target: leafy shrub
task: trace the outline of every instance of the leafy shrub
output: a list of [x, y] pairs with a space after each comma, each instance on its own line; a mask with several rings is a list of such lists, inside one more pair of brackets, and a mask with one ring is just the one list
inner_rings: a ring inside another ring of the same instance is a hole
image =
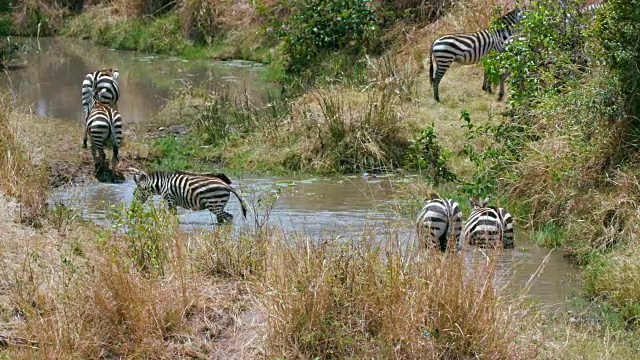
[[153, 205], [147, 210], [139, 201], [133, 201], [128, 208], [114, 210], [111, 216], [113, 229], [122, 229], [125, 233], [123, 237], [128, 246], [127, 256], [129, 261], [142, 273], [147, 275], [164, 276], [169, 259], [171, 236], [175, 234], [176, 224], [167, 216], [165, 211], [156, 209]]
[[447, 165], [447, 161], [450, 156], [450, 151], [441, 145], [434, 127], [433, 123], [423, 129], [420, 135], [417, 139], [411, 140], [405, 158], [405, 167], [414, 170], [428, 170], [427, 177], [437, 186], [441, 180], [446, 182], [456, 180], [456, 176]]
[[603, 65], [609, 69], [614, 81], [618, 83], [624, 97], [624, 108], [627, 112], [626, 118], [629, 122], [629, 127], [633, 136], [632, 142], [636, 142], [640, 138], [640, 133], [637, 129], [640, 125], [640, 95], [637, 90], [640, 86], [640, 45], [637, 40], [640, 32], [640, 0], [613, 0], [606, 3], [605, 11], [600, 12], [601, 16], [594, 31], [594, 36], [600, 40], [601, 50], [599, 54], [603, 60]]
[[304, 69], [317, 63], [321, 54], [344, 50], [356, 54], [362, 53], [373, 47], [377, 38], [378, 24], [375, 13], [368, 0], [295, 0], [291, 1], [281, 1], [280, 5], [287, 9], [290, 14], [283, 22], [277, 18], [272, 21], [271, 26], [276, 29], [276, 35], [283, 43], [283, 49], [286, 59], [286, 72], [293, 74], [298, 74]]
[[462, 110], [461, 119], [466, 122], [467, 140], [479, 138], [490, 138], [488, 146], [478, 149], [474, 148], [470, 143], [465, 143], [463, 151], [476, 166], [471, 182], [467, 182], [463, 187], [463, 192], [472, 197], [483, 196], [496, 193], [501, 180], [514, 176], [515, 165], [520, 161], [523, 147], [531, 138], [525, 126], [512, 122], [504, 122], [497, 124], [489, 124], [477, 125], [473, 123], [468, 112]]

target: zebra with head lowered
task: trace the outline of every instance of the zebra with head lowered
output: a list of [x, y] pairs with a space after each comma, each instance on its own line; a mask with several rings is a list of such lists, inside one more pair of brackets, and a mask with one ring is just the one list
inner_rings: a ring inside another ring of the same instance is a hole
[[[515, 26], [521, 19], [522, 11], [518, 8], [516, 8], [496, 20], [497, 23], [494, 29], [488, 29], [482, 30], [472, 33], [462, 33], [445, 35], [437, 39], [432, 43], [430, 53], [430, 80], [433, 87], [434, 97], [436, 101], [440, 102], [439, 92], [438, 88], [443, 77], [447, 70], [453, 62], [457, 62], [465, 64], [473, 64], [478, 62], [492, 50], [502, 52], [505, 46], [505, 42], [514, 35]], [[485, 70], [482, 89], [491, 93], [491, 86]], [[504, 84], [505, 76], [503, 75], [500, 82], [500, 91], [498, 100], [501, 100], [504, 95]], [[435, 74], [433, 63], [435, 60], [436, 66]]]
[[462, 239], [461, 235], [462, 229], [462, 213], [457, 202], [451, 199], [435, 199], [427, 202], [419, 214], [416, 223], [418, 237], [426, 247], [433, 249], [438, 249], [443, 252], [447, 250], [449, 244], [455, 242], [456, 250], [460, 250], [462, 246]]
[[176, 206], [191, 210], [208, 210], [216, 215], [218, 224], [233, 220], [233, 215], [224, 210], [231, 193], [237, 197], [241, 205], [243, 215], [246, 219], [247, 205], [243, 198], [230, 185], [231, 181], [222, 173], [199, 173], [183, 171], [154, 171], [147, 173], [134, 168], [134, 180], [137, 186], [134, 192], [134, 199], [144, 203], [149, 196], [160, 195], [168, 203], [168, 209], [173, 213], [177, 212]]
[[464, 227], [464, 241], [471, 245], [475, 245], [479, 247], [488, 247], [497, 248], [501, 246], [505, 248], [514, 248], [514, 238], [513, 219], [510, 213], [503, 208], [499, 208], [488, 206], [489, 198], [485, 198], [481, 203], [479, 200], [468, 199], [471, 206], [471, 213]]
[[119, 159], [119, 149], [122, 144], [123, 138], [122, 118], [117, 110], [108, 105], [93, 101], [91, 106], [91, 110], [86, 119], [85, 132], [85, 144], [87, 136], [91, 138], [91, 150], [95, 165], [96, 172], [105, 167], [106, 163], [106, 155], [104, 149], [106, 147], [112, 147], [112, 170], [115, 171], [117, 167]]
[[[82, 101], [85, 125], [92, 110], [94, 103], [100, 103], [115, 108], [120, 95], [118, 83], [119, 70], [110, 68], [104, 68], [101, 70], [92, 72], [87, 74], [84, 79], [82, 85]], [[83, 139], [83, 148], [87, 148], [87, 133]]]

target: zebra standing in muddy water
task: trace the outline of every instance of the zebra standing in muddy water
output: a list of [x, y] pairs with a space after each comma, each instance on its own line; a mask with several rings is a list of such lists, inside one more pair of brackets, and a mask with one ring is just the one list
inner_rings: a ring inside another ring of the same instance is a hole
[[486, 247], [497, 248], [501, 246], [506, 249], [514, 247], [514, 240], [513, 217], [504, 208], [488, 207], [489, 198], [485, 198], [482, 202], [472, 199], [468, 199], [471, 206], [471, 213], [464, 227], [464, 241], [470, 245], [474, 245], [480, 247]]
[[149, 173], [133, 168], [130, 169], [134, 172], [134, 180], [137, 186], [134, 192], [134, 199], [144, 203], [149, 196], [160, 195], [167, 202], [169, 210], [175, 214], [178, 206], [190, 210], [208, 210], [216, 215], [219, 224], [233, 220], [233, 215], [224, 210], [231, 193], [237, 197], [241, 205], [243, 215], [246, 219], [247, 205], [243, 198], [230, 185], [231, 181], [222, 173], [199, 173], [183, 171], [153, 171]]
[[[110, 68], [104, 68], [101, 70], [92, 72], [87, 74], [84, 79], [82, 85], [82, 101], [85, 127], [94, 103], [100, 103], [115, 108], [120, 97], [118, 84], [119, 70]], [[87, 133], [85, 132], [82, 147], [87, 148]]]
[[111, 106], [94, 101], [92, 101], [91, 110], [87, 117], [84, 136], [86, 141], [87, 137], [91, 137], [91, 150], [94, 161], [96, 173], [97, 173], [106, 166], [106, 155], [104, 149], [106, 147], [112, 147], [112, 171], [115, 172], [117, 168], [119, 160], [119, 149], [122, 144], [123, 138], [122, 119], [118, 111]]
[[416, 225], [419, 240], [428, 248], [434, 249], [438, 249], [443, 252], [447, 250], [449, 242], [453, 239], [456, 245], [456, 250], [460, 250], [462, 246], [462, 240], [461, 236], [462, 228], [462, 213], [458, 203], [451, 199], [435, 199], [426, 203], [417, 218]]
[[[521, 19], [522, 11], [518, 8], [516, 8], [496, 20], [498, 24], [496, 29], [488, 29], [482, 30], [472, 33], [462, 33], [445, 35], [437, 39], [432, 43], [430, 53], [430, 80], [433, 87], [434, 99], [439, 102], [439, 85], [443, 77], [447, 70], [453, 62], [459, 62], [465, 64], [473, 64], [478, 62], [492, 50], [502, 52], [505, 46], [505, 42], [514, 35], [515, 26]], [[485, 70], [482, 89], [487, 92], [491, 92], [491, 85]], [[504, 84], [505, 76], [503, 75], [500, 82], [500, 91], [498, 100], [502, 100], [504, 93]], [[434, 59], [437, 67], [434, 75], [434, 69], [433, 65]]]

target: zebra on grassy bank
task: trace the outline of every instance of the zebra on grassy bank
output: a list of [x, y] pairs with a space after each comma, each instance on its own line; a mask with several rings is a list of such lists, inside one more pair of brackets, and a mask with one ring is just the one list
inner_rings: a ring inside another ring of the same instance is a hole
[[112, 169], [115, 173], [119, 160], [119, 149], [122, 144], [123, 138], [122, 119], [118, 111], [110, 106], [97, 102], [93, 102], [91, 109], [86, 120], [85, 132], [84, 136], [86, 144], [87, 137], [90, 137], [92, 154], [94, 161], [96, 172], [105, 167], [106, 161], [105, 147], [112, 147]]
[[[492, 50], [502, 52], [505, 46], [505, 42], [514, 35], [515, 26], [521, 19], [522, 11], [518, 8], [516, 8], [495, 21], [498, 23], [495, 29], [488, 29], [482, 30], [472, 33], [462, 33], [445, 35], [437, 39], [432, 43], [430, 53], [430, 80], [433, 87], [434, 99], [439, 102], [439, 85], [444, 75], [453, 62], [457, 62], [465, 64], [473, 64], [478, 62]], [[491, 86], [485, 70], [482, 89], [487, 92], [491, 92]], [[498, 100], [502, 100], [504, 93], [504, 84], [505, 76], [501, 76], [500, 91]], [[435, 59], [436, 67], [435, 74], [433, 63]]]
[[[82, 101], [85, 126], [94, 103], [100, 103], [115, 108], [120, 97], [118, 84], [119, 70], [110, 68], [102, 68], [104, 69], [88, 73], [85, 77], [82, 84]], [[86, 132], [83, 141], [83, 148], [87, 148], [87, 139]]]
[[427, 247], [433, 249], [438, 249], [443, 252], [447, 250], [449, 244], [453, 245], [454, 241], [456, 250], [460, 250], [462, 246], [462, 213], [458, 203], [451, 199], [435, 199], [426, 203], [417, 218], [416, 225], [419, 240]]
[[488, 206], [489, 198], [485, 198], [482, 202], [472, 199], [468, 199], [472, 209], [464, 228], [464, 240], [466, 244], [473, 245], [480, 247], [488, 247], [497, 248], [501, 246], [505, 248], [514, 248], [514, 239], [513, 218], [510, 213], [503, 208], [499, 208]]
[[167, 202], [169, 211], [177, 213], [177, 206], [190, 210], [208, 210], [216, 215], [218, 224], [233, 220], [233, 215], [224, 210], [231, 193], [237, 197], [241, 205], [242, 213], [246, 219], [247, 205], [243, 198], [230, 185], [231, 181], [223, 173], [199, 173], [183, 171], [153, 171], [148, 173], [132, 168], [134, 172], [134, 180], [137, 186], [134, 192], [134, 199], [144, 203], [149, 196], [160, 195]]

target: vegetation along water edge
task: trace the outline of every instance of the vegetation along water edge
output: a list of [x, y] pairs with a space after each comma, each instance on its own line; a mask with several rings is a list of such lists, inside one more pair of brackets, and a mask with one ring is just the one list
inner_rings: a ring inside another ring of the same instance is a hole
[[[560, 2], [462, 1], [235, 1], [130, 1], [96, 2], [0, 1], [0, 30], [3, 34], [73, 36], [116, 48], [220, 59], [246, 59], [270, 64], [267, 77], [279, 84], [264, 104], [222, 89], [181, 88], [150, 122], [131, 125], [137, 141], [124, 144], [121, 165], [158, 169], [206, 170], [213, 167], [234, 173], [308, 174], [419, 173], [421, 179], [397, 190], [406, 218], [414, 218], [422, 202], [415, 194], [437, 194], [465, 203], [468, 197], [489, 196], [516, 216], [518, 227], [528, 227], [540, 245], [559, 249], [581, 266], [584, 288], [578, 314], [550, 313], [530, 303], [524, 294], [507, 293], [493, 286], [496, 264], [491, 256], [468, 277], [461, 257], [435, 255], [400, 246], [393, 237], [378, 243], [370, 232], [343, 242], [328, 238], [318, 244], [305, 237], [291, 238], [266, 225], [234, 232], [225, 226], [208, 233], [186, 233], [166, 211], [133, 204], [114, 210], [113, 221], [127, 232], [86, 223], [73, 209], [43, 201], [50, 187], [91, 176], [93, 164], [87, 154], [77, 151], [82, 135], [71, 125], [27, 114], [4, 95], [0, 109], [1, 174], [4, 240], [0, 243], [2, 280], [0, 294], [0, 358], [31, 358], [34, 352], [45, 357], [174, 357], [361, 358], [636, 358], [640, 349], [640, 247], [638, 125], [640, 0], [608, 0], [592, 11], [588, 2], [573, 2], [563, 8]], [[518, 5], [525, 11], [504, 50], [491, 52], [477, 65], [451, 67], [439, 83], [440, 101], [436, 103], [428, 73], [432, 42], [443, 35], [493, 29], [501, 24], [491, 21]], [[504, 102], [482, 92], [484, 75], [494, 85], [506, 74], [508, 87]], [[164, 136], [157, 127], [185, 126], [185, 134]], [[263, 199], [264, 214], [273, 203]]]

